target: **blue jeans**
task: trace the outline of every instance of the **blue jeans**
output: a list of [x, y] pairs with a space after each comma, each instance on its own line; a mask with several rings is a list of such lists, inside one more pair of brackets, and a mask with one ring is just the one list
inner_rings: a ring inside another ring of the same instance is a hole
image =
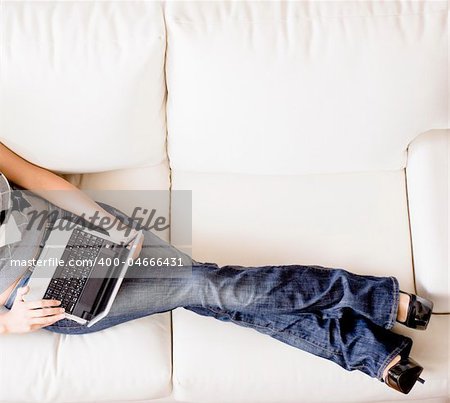
[[[96, 332], [128, 321], [181, 307], [201, 315], [250, 328], [292, 346], [332, 361], [349, 371], [359, 370], [382, 381], [383, 370], [396, 355], [408, 356], [412, 346], [412, 339], [390, 331], [395, 322], [399, 298], [399, 285], [395, 277], [381, 277], [357, 275], [342, 269], [332, 269], [315, 266], [287, 265], [279, 266], [246, 267], [229, 265], [220, 267], [214, 263], [203, 263], [192, 260], [192, 267], [186, 268], [187, 276], [165, 277], [148, 268], [138, 276], [131, 266], [121, 287], [108, 316], [90, 328], [67, 319], [62, 320], [44, 329], [52, 332], [75, 335]], [[185, 254], [165, 242], [151, 232], [146, 231], [141, 257], [172, 257]], [[102, 206], [123, 220], [129, 221], [121, 212], [106, 205]]]

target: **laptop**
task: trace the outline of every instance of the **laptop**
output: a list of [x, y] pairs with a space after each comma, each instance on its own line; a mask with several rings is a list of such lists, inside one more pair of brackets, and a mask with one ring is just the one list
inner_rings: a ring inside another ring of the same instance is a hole
[[75, 223], [66, 219], [57, 219], [54, 224], [49, 236], [36, 262], [28, 284], [30, 291], [24, 297], [24, 301], [34, 301], [44, 299], [55, 299], [61, 301], [61, 305], [65, 310], [65, 317], [88, 327], [92, 326], [108, 314], [120, 287], [127, 270], [131, 263], [134, 252], [143, 235], [142, 232], [127, 245], [118, 244], [112, 241], [110, 237], [100, 232]]

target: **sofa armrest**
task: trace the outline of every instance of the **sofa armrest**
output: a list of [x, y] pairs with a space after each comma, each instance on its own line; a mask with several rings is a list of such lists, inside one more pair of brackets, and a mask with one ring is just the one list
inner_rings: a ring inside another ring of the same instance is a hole
[[450, 129], [430, 130], [417, 137], [409, 146], [406, 172], [408, 201], [411, 229], [415, 282], [418, 294], [429, 298], [434, 301], [435, 305], [434, 311], [438, 313], [450, 313], [450, 284], [448, 252], [449, 246], [449, 217], [448, 213], [449, 201], [449, 179]]

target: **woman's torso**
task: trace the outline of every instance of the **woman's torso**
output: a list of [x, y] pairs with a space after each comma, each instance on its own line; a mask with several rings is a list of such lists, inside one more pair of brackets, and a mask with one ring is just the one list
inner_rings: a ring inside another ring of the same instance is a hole
[[3, 306], [19, 280], [26, 271], [29, 266], [25, 262], [31, 259], [36, 258], [40, 250], [40, 244], [47, 228], [47, 220], [38, 219], [32, 220], [33, 214], [41, 214], [41, 217], [48, 217], [48, 213], [52, 208], [57, 209], [57, 207], [51, 205], [50, 203], [29, 191], [22, 191], [11, 183], [13, 204], [10, 218], [14, 218], [14, 226], [16, 235], [12, 241], [0, 246], [0, 306]]

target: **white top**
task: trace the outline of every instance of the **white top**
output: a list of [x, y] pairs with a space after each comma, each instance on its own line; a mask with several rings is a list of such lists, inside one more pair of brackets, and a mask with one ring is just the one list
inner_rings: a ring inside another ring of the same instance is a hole
[[0, 225], [0, 247], [11, 244], [17, 242], [21, 240], [21, 233], [13, 216], [10, 215], [6, 223]]

